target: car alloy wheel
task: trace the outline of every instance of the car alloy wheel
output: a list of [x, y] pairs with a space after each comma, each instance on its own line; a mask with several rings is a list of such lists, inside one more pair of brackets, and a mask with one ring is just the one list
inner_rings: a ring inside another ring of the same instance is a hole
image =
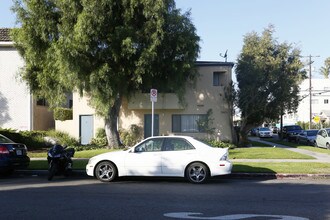
[[208, 169], [204, 164], [197, 162], [190, 164], [186, 170], [186, 176], [190, 182], [195, 183], [202, 183], [206, 181], [209, 175], [209, 173]]
[[96, 178], [103, 182], [109, 182], [114, 180], [117, 175], [117, 170], [116, 166], [112, 163], [107, 161], [104, 161], [100, 163], [96, 166], [95, 173]]

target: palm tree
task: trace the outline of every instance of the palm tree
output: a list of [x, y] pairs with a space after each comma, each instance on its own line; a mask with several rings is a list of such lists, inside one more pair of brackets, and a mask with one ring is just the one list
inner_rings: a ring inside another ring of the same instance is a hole
[[320, 69], [320, 72], [325, 78], [326, 79], [330, 78], [329, 77], [330, 69], [330, 57], [328, 58], [324, 61], [324, 67], [323, 65]]

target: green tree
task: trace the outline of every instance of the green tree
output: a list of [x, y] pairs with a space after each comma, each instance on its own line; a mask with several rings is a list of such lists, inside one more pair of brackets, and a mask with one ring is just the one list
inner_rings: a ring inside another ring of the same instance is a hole
[[90, 105], [94, 107], [98, 115], [103, 116], [109, 147], [116, 147], [120, 145], [119, 136], [117, 128], [117, 119], [123, 97], [130, 97], [143, 88], [157, 88], [161, 90], [175, 91], [181, 101], [185, 90], [184, 83], [196, 80], [197, 74], [194, 70], [194, 64], [199, 52], [199, 38], [196, 33], [196, 29], [190, 20], [190, 11], [182, 14], [180, 10], [176, 9], [174, 0], [159, 1], [149, 0], [99, 0], [95, 1], [85, 0], [16, 0], [13, 10], [17, 15], [17, 20], [22, 26], [12, 31], [12, 37], [26, 64], [22, 71], [22, 78], [26, 81], [34, 95], [46, 98], [52, 106], [56, 106], [64, 100], [66, 92], [75, 91], [90, 98]]
[[247, 133], [252, 128], [261, 125], [266, 119], [271, 120], [277, 120], [284, 111], [295, 111], [299, 103], [299, 99], [298, 95], [300, 81], [306, 77], [306, 73], [301, 70], [303, 65], [299, 58], [300, 56], [300, 51], [286, 43], [279, 43], [273, 38], [274, 26], [270, 26], [263, 31], [261, 37], [255, 32], [247, 34], [244, 38], [244, 43], [241, 54], [238, 57], [236, 70], [237, 84], [238, 89], [236, 102], [241, 111], [240, 145], [245, 145], [247, 142]]
[[320, 69], [320, 73], [325, 77], [323, 78], [327, 79], [329, 78], [330, 68], [330, 57], [328, 58], [324, 61], [324, 67], [323, 65]]

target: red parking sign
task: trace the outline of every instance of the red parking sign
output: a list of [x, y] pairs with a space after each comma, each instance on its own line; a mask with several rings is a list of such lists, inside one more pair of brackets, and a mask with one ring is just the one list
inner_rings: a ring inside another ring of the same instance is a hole
[[150, 92], [150, 98], [151, 102], [157, 102], [157, 89], [151, 89]]

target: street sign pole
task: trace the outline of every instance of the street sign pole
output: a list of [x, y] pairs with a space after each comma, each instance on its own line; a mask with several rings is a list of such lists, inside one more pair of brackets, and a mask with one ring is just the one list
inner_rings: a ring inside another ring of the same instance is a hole
[[151, 89], [150, 92], [150, 99], [152, 103], [152, 110], [151, 125], [151, 137], [153, 137], [154, 133], [154, 102], [157, 102], [157, 90], [155, 89]]
[[154, 101], [152, 101], [152, 120], [151, 124], [152, 122], [151, 127], [151, 137], [155, 136], [154, 135]]

